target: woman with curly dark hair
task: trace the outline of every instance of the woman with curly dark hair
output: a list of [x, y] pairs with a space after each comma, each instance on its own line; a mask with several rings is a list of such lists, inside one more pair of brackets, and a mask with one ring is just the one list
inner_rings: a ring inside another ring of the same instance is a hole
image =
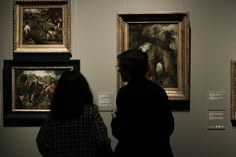
[[110, 140], [107, 133], [107, 129], [99, 112], [97, 106], [93, 104], [93, 96], [88, 83], [86, 79], [80, 72], [76, 71], [65, 71], [61, 76], [57, 84], [53, 97], [51, 109], [48, 120], [42, 125], [40, 129], [36, 140], [39, 152], [44, 156], [57, 157], [86, 157], [111, 156], [112, 150], [110, 144]]

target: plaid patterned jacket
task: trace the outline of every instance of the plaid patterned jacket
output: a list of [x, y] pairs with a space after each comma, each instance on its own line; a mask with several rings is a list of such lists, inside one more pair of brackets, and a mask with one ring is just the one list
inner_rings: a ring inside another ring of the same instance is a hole
[[102, 148], [102, 151], [108, 154], [112, 154], [111, 153], [110, 139], [108, 138], [107, 129], [100, 114], [96, 105], [86, 105], [83, 112], [78, 119], [71, 120], [60, 122], [62, 121], [54, 121], [49, 119], [42, 125], [37, 136], [36, 140], [39, 152], [44, 156], [55, 157], [97, 157], [98, 155], [99, 148]]

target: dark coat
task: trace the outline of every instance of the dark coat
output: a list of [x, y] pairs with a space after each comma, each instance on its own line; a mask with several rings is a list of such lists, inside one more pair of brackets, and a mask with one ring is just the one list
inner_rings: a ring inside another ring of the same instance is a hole
[[111, 125], [112, 129], [112, 135], [118, 139], [118, 143], [115, 149], [115, 156], [120, 157], [133, 156], [134, 154], [138, 154], [141, 156], [169, 157], [173, 157], [173, 156], [170, 144], [170, 137], [173, 132], [174, 128], [174, 119], [172, 114], [170, 108], [168, 101], [168, 97], [164, 89], [156, 84], [145, 79], [141, 80], [131, 81], [128, 85], [124, 86], [118, 91], [116, 103], [117, 103], [117, 117], [112, 119]]

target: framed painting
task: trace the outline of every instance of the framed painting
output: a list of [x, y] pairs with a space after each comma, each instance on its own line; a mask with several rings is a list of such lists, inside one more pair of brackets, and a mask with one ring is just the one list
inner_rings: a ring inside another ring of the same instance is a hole
[[231, 122], [234, 124], [232, 125], [236, 125], [236, 60], [231, 60]]
[[71, 50], [71, 18], [70, 0], [15, 0], [14, 3], [14, 53], [69, 53]]
[[[117, 13], [117, 25], [118, 29], [117, 34], [117, 43], [118, 47], [117, 52], [119, 54], [128, 49], [133, 48], [140, 48], [145, 53], [147, 53], [149, 62], [149, 67], [147, 77], [154, 82], [160, 85], [165, 89], [168, 96], [170, 100], [189, 100], [189, 58], [189, 31], [190, 27], [189, 20], [189, 12], [167, 12], [149, 13]], [[121, 79], [119, 74], [117, 75], [118, 80], [117, 83], [119, 88], [124, 85]]]
[[3, 79], [3, 94], [4, 122], [4, 126], [25, 126], [32, 125], [32, 126], [41, 124], [42, 119], [46, 118], [49, 111], [54, 90], [57, 84], [57, 82], [63, 72], [69, 70], [80, 70], [80, 60], [56, 61], [47, 62], [39, 61], [35, 62], [27, 61], [22, 61], [4, 60]]

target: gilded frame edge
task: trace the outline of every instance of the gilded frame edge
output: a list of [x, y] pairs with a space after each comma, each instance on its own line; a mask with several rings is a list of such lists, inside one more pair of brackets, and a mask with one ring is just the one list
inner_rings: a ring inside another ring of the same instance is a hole
[[[142, 20], [153, 21], [159, 21], [157, 20], [166, 21], [175, 21], [179, 22], [180, 27], [179, 31], [181, 35], [181, 38], [179, 42], [180, 48], [179, 47], [180, 53], [182, 55], [179, 55], [178, 60], [178, 64], [180, 68], [178, 74], [177, 79], [178, 77], [178, 87], [176, 88], [165, 88], [165, 90], [168, 96], [169, 100], [178, 101], [189, 101], [190, 99], [190, 17], [189, 12], [181, 12], [175, 11], [177, 12], [143, 12], [139, 13], [139, 12], [117, 13], [117, 55], [124, 51], [128, 49], [127, 28], [127, 22], [133, 21], [137, 21], [142, 22]], [[124, 85], [118, 72], [117, 73], [117, 89]]]
[[[70, 0], [40, 0], [42, 1], [36, 0], [14, 0], [13, 11], [14, 11], [13, 20], [13, 41], [14, 39], [13, 46], [13, 52], [16, 53], [71, 53], [71, 4]], [[23, 40], [22, 38], [23, 32], [24, 31], [19, 28], [21, 27], [23, 22], [21, 20], [20, 16], [20, 11], [23, 5], [30, 5], [36, 7], [45, 5], [46, 6], [56, 6], [60, 5], [63, 10], [63, 32], [63, 44], [45, 45], [46, 44], [38, 45], [27, 45], [23, 44]]]

